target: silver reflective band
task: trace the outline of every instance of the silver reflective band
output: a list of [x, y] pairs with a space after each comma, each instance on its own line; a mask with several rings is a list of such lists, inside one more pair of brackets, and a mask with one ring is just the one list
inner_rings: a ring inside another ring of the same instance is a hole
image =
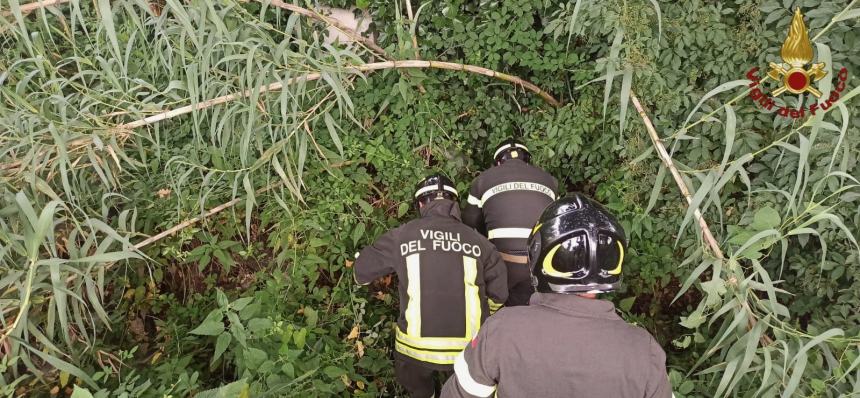
[[[438, 190], [438, 186], [428, 186], [422, 188], [417, 191], [416, 190], [415, 196], [416, 198], [423, 194], [427, 192]], [[444, 190], [452, 193], [456, 196], [458, 196], [458, 193], [455, 188], [452, 187], [447, 185], [443, 185]]]
[[503, 151], [513, 147], [514, 146], [517, 148], [524, 149], [522, 150], [528, 151], [528, 149], [525, 145], [519, 144], [507, 144], [498, 148], [495, 152], [493, 156], [493, 158], [495, 158]]
[[471, 205], [477, 206], [480, 207], [481, 205], [481, 201], [477, 197], [470, 195], [469, 195], [467, 199], [467, 202]]
[[527, 228], [496, 228], [488, 231], [488, 239], [509, 238], [529, 238], [532, 229]]
[[497, 386], [490, 386], [479, 383], [473, 379], [469, 371], [467, 363], [465, 359], [464, 353], [460, 353], [455, 360], [454, 367], [456, 378], [461, 387], [470, 395], [481, 397], [488, 397], [493, 394]]
[[483, 207], [490, 198], [498, 194], [501, 194], [506, 192], [523, 191], [529, 191], [538, 192], [548, 196], [551, 200], [555, 200], [556, 196], [552, 189], [541, 184], [532, 182], [509, 182], [507, 183], [499, 184], [485, 191], [477, 207]]

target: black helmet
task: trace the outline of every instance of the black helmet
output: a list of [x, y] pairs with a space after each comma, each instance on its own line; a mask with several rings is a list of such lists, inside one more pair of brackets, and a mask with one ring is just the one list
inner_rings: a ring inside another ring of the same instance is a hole
[[500, 164], [506, 160], [513, 159], [519, 159], [525, 162], [529, 162], [530, 158], [530, 153], [527, 147], [524, 144], [512, 138], [504, 141], [497, 147], [494, 153], [494, 161], [496, 164]]
[[623, 228], [611, 214], [601, 205], [581, 193], [574, 193], [550, 204], [543, 212], [529, 239], [529, 251], [528, 258], [531, 271], [533, 284], [538, 292], [561, 293], [585, 293], [606, 292], [614, 290], [620, 285], [623, 259], [627, 244]]
[[425, 178], [418, 183], [415, 190], [414, 197], [416, 207], [420, 207], [420, 204], [429, 202], [433, 200], [442, 199], [456, 200], [458, 194], [452, 181], [442, 174], [434, 174]]

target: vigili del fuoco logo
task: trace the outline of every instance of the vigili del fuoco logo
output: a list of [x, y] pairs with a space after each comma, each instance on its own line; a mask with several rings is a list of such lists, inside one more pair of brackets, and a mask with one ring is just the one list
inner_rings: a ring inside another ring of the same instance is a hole
[[[811, 42], [799, 8], [793, 14], [787, 37], [781, 48], [780, 54], [782, 59], [781, 63], [770, 62], [767, 77], [778, 83], [778, 87], [767, 93], [759, 87], [763, 80], [758, 74], [759, 68], [755, 67], [748, 71], [747, 78], [751, 80], [749, 97], [755, 101], [762, 109], [771, 110], [777, 108], [776, 115], [796, 119], [811, 115], [815, 115], [817, 111], [829, 109], [840, 97], [848, 77], [848, 72], [846, 68], [841, 68], [837, 74], [835, 84], [827, 98], [822, 98], [822, 92], [815, 87], [815, 83], [827, 75], [825, 63], [813, 63], [809, 65], [813, 60], [813, 51]], [[808, 93], [815, 97], [814, 103], [806, 107], [795, 108], [787, 105], [777, 107], [775, 98], [786, 92], [800, 95]]]

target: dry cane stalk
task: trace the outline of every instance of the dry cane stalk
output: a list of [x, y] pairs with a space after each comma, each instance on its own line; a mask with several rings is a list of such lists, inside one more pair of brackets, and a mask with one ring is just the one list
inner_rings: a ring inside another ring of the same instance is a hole
[[[71, 0], [38, 0], [38, 1], [26, 4], [20, 6], [21, 15], [25, 15], [35, 10], [46, 7], [64, 4], [69, 2]], [[2, 16], [7, 16], [12, 15], [12, 12], [8, 10], [2, 12]]]
[[[457, 63], [436, 61], [411, 60], [379, 62], [344, 68], [346, 73], [359, 73], [390, 69], [428, 68], [470, 72], [494, 78], [520, 86], [538, 95], [555, 108], [562, 104], [548, 93], [532, 83], [516, 76], [506, 74], [482, 67]], [[145, 118], [116, 126], [113, 130], [119, 135], [127, 135], [129, 130], [137, 128], [214, 106], [249, 97], [254, 90], [246, 90], [241, 92], [230, 94], [156, 114]], [[284, 82], [278, 82], [257, 88], [258, 93], [263, 93], [280, 90], [286, 85], [290, 85], [295, 83], [319, 80], [322, 76], [320, 72], [315, 72], [292, 78]], [[73, 151], [90, 143], [92, 139], [86, 136], [67, 142], [68, 151]], [[21, 161], [14, 161], [0, 165], [0, 170], [12, 170], [19, 169], [22, 165]]]
[[[552, 95], [544, 91], [534, 84], [515, 76], [506, 74], [482, 67], [457, 63], [436, 61], [409, 60], [389, 61], [366, 64], [342, 69], [348, 73], [361, 73], [389, 69], [429, 68], [470, 72], [488, 76], [520, 86], [538, 95], [550, 104], [556, 107], [562, 105]], [[244, 98], [250, 96], [253, 90], [244, 91], [215, 98], [192, 105], [182, 107], [117, 126], [118, 130], [133, 129], [206, 108]], [[263, 93], [280, 90], [285, 84], [289, 85], [299, 82], [315, 81], [321, 78], [321, 72], [315, 72], [292, 78], [285, 82], [277, 82], [258, 88], [258, 93]]]
[[[688, 206], [692, 206], [692, 196], [688, 187], [659, 137], [649, 117], [633, 91], [631, 89], [630, 96], [633, 104], [643, 121], [658, 155], [672, 175], [675, 182], [686, 201]], [[718, 243], [712, 233], [707, 222], [703, 216], [699, 208], [694, 208], [694, 215], [697, 220], [702, 231], [702, 235], [713, 255], [720, 260], [724, 260], [724, 255]], [[755, 314], [754, 314], [746, 301], [740, 304], [749, 315], [747, 326], [750, 330], [756, 325], [757, 321]], [[760, 339], [763, 345], [769, 345], [772, 341], [769, 336], [763, 334]]]

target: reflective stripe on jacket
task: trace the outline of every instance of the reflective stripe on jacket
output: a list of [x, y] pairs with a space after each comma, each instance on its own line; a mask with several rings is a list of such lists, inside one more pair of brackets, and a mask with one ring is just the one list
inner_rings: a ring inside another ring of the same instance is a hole
[[395, 349], [406, 356], [430, 364], [451, 365], [467, 343], [476, 335], [484, 320], [507, 299], [507, 277], [505, 264], [493, 245], [485, 238], [461, 222], [458, 204], [449, 200], [436, 200], [430, 202], [421, 209], [421, 217], [384, 234], [358, 254], [354, 267], [356, 281], [361, 284], [367, 284], [384, 275], [396, 273], [399, 281], [400, 313], [397, 323]]
[[646, 330], [628, 324], [615, 313], [614, 306], [610, 301], [582, 298], [575, 295], [536, 293], [531, 297], [530, 305], [505, 308], [489, 319], [476, 337], [455, 361], [454, 367], [455, 373], [444, 385], [441, 398], [470, 397], [488, 397], [495, 394], [499, 397], [625, 397], [669, 398], [672, 394], [665, 366], [665, 353]]

